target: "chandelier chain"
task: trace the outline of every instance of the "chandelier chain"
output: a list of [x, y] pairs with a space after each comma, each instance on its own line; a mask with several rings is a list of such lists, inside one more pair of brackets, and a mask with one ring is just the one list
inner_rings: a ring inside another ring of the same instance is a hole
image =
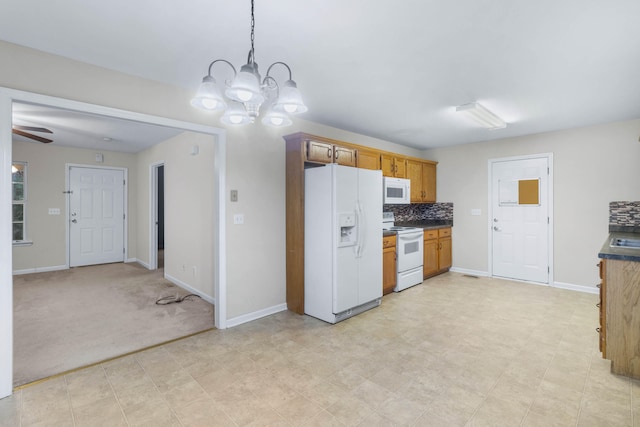
[[253, 62], [255, 57], [254, 50], [254, 28], [255, 24], [254, 11], [254, 0], [251, 0], [251, 57], [251, 61]]

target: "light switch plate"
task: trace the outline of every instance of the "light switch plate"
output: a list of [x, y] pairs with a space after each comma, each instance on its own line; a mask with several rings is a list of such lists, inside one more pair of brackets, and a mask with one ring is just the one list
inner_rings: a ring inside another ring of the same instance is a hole
[[230, 193], [230, 201], [233, 202], [237, 202], [238, 200], [238, 191], [236, 190], [231, 190]]
[[471, 215], [474, 216], [480, 216], [481, 214], [481, 209], [472, 209], [471, 211]]
[[51, 215], [60, 215], [61, 212], [59, 208], [49, 208], [48, 210], [48, 214]]
[[234, 219], [234, 224], [239, 225], [244, 224], [244, 215], [242, 214], [234, 214], [233, 221]]

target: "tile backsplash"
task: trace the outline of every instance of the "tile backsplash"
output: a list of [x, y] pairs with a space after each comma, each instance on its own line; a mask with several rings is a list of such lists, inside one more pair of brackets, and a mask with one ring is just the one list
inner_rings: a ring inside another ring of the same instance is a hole
[[610, 227], [613, 226], [640, 227], [640, 201], [616, 201], [614, 202], [610, 202], [609, 209], [609, 223]]
[[404, 222], [424, 220], [453, 220], [453, 203], [447, 202], [438, 202], [440, 203], [426, 204], [394, 205], [384, 205], [382, 210], [392, 212], [394, 212], [396, 222]]

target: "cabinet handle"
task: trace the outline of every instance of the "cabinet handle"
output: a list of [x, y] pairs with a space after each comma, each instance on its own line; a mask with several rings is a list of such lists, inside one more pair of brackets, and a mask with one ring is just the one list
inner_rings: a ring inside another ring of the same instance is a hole
[[601, 288], [601, 283], [599, 283], [597, 284], [596, 285], [597, 288]]
[[601, 306], [600, 302], [599, 304], [598, 302], [596, 305], [597, 308], [600, 308]]
[[597, 265], [596, 263], [596, 267], [600, 267], [601, 266], [601, 262], [600, 261]]
[[328, 148], [328, 152], [327, 155], [328, 153], [328, 158], [331, 158], [331, 150], [332, 152], [331, 148]]
[[595, 329], [597, 330], [596, 331], [599, 333], [601, 333], [601, 328], [599, 327]]
[[337, 160], [339, 156], [339, 152], [337, 149], [334, 153], [334, 158]]

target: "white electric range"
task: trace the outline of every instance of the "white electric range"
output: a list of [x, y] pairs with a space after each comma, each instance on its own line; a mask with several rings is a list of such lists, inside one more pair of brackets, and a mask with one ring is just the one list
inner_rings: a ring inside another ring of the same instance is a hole
[[387, 230], [396, 232], [396, 251], [397, 257], [396, 286], [393, 291], [398, 292], [423, 282], [423, 261], [424, 229], [416, 227], [409, 227], [395, 226], [395, 217], [393, 212], [383, 212], [383, 230]]

